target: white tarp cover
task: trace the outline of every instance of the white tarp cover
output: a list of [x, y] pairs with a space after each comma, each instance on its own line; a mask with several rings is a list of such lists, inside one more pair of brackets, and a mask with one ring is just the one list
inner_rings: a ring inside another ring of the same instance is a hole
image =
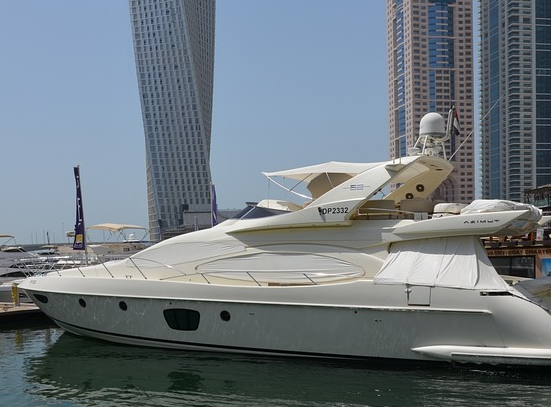
[[374, 279], [374, 284], [405, 284], [438, 287], [444, 287], [498, 291], [508, 290], [508, 286], [494, 269], [479, 238], [472, 236], [436, 238], [393, 243], [389, 254], [381, 269]]
[[542, 210], [530, 204], [519, 203], [513, 201], [492, 199], [488, 200], [482, 199], [478, 200], [475, 200], [470, 204], [461, 210], [461, 214], [466, 214], [507, 211], [522, 210], [530, 210], [526, 219], [538, 222], [542, 216]]
[[170, 240], [166, 240], [170, 243], [161, 243], [148, 249], [142, 251], [132, 257], [133, 261], [141, 267], [153, 267], [161, 265], [166, 265], [175, 267], [181, 264], [188, 263], [220, 256], [226, 256], [244, 251], [245, 247], [239, 244], [232, 244], [217, 242], [188, 242], [184, 243], [178, 242], [171, 243]]
[[243, 279], [246, 272], [264, 281], [285, 281], [304, 280], [306, 275], [316, 281], [337, 279], [347, 277], [358, 277], [363, 275], [363, 269], [357, 265], [332, 257], [313, 254], [267, 253], [260, 253], [251, 255], [241, 256], [218, 260], [203, 264], [198, 267], [198, 273], [222, 273], [223, 277]]

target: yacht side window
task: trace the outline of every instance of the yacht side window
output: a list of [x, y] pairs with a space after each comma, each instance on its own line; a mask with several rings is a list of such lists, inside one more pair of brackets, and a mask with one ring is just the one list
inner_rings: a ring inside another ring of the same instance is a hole
[[270, 208], [262, 207], [250, 205], [245, 208], [232, 217], [232, 219], [250, 219], [261, 218], [278, 215], [286, 213], [289, 213], [289, 211], [282, 210]]

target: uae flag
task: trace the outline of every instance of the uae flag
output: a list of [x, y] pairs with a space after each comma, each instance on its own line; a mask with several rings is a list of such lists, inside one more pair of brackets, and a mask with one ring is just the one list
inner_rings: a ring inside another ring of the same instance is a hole
[[454, 112], [452, 130], [453, 134], [457, 136], [460, 134], [460, 125], [457, 111], [454, 107]]

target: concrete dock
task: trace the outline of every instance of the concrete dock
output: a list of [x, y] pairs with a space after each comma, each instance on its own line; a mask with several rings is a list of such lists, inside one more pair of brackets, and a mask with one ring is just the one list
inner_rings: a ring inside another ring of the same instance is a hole
[[17, 305], [13, 303], [0, 303], [0, 322], [8, 322], [22, 321], [30, 318], [41, 317], [46, 317], [39, 308], [35, 305], [31, 303], [21, 303]]

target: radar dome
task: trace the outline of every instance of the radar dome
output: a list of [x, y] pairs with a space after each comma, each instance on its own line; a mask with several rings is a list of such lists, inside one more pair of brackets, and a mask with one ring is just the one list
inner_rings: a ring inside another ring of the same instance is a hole
[[434, 140], [438, 140], [442, 141], [447, 138], [445, 127], [445, 120], [439, 113], [432, 112], [423, 116], [420, 122], [419, 135], [422, 136], [428, 136]]

